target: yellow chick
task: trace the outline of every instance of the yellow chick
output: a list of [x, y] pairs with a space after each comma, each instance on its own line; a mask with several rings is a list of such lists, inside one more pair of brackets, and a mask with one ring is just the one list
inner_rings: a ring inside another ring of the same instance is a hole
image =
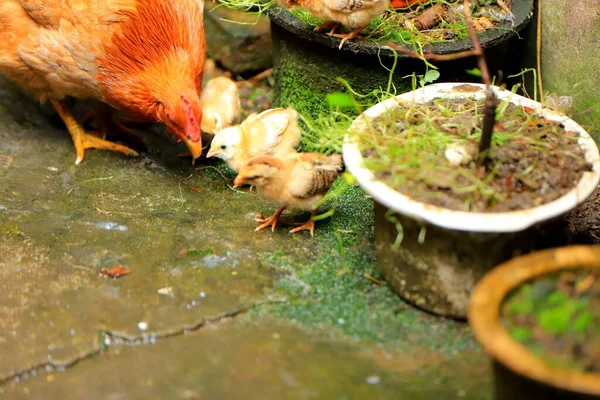
[[211, 134], [214, 134], [223, 129], [232, 125], [240, 116], [240, 100], [238, 86], [234, 81], [226, 77], [222, 76], [208, 81], [202, 91], [200, 102], [201, 100], [203, 115], [201, 122], [201, 131]]
[[259, 231], [271, 226], [273, 232], [282, 213], [287, 207], [305, 211], [312, 210], [311, 218], [289, 232], [293, 233], [308, 229], [314, 237], [315, 223], [314, 218], [317, 212], [316, 207], [318, 203], [323, 197], [343, 170], [342, 156], [338, 155], [328, 157], [313, 153], [294, 153], [284, 157], [260, 156], [253, 159], [246, 165], [242, 167], [234, 181], [235, 187], [247, 184], [255, 186], [260, 197], [281, 207], [270, 217], [265, 219], [261, 213], [255, 220], [261, 224], [254, 231]]
[[[374, 18], [383, 15], [388, 9], [390, 4], [390, 0], [287, 0], [287, 6], [290, 7], [295, 5], [305, 9], [318, 18], [322, 19], [324, 23], [316, 27], [314, 31], [330, 28], [329, 36], [341, 38], [339, 49], [341, 49], [346, 41], [358, 37], [360, 32], [365, 29]], [[342, 25], [352, 30], [351, 32], [342, 34], [334, 32]]]
[[297, 122], [298, 114], [292, 107], [270, 109], [258, 114], [252, 114], [243, 122], [239, 125], [226, 128], [218, 132], [213, 138], [207, 158], [214, 157], [220, 158], [227, 162], [230, 168], [237, 171], [255, 157], [262, 155], [268, 155], [281, 156], [296, 152], [296, 147], [300, 141], [301, 133]]

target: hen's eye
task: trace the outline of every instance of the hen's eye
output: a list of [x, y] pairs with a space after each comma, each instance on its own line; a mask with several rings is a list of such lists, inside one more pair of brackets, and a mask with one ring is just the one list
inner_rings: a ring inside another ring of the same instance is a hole
[[228, 146], [222, 145], [221, 148], [223, 150], [225, 150], [227, 147]]

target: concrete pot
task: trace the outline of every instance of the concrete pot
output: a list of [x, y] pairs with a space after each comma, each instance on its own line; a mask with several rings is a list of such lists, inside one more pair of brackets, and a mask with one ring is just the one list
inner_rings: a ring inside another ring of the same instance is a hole
[[585, 400], [600, 399], [600, 374], [585, 374], [552, 367], [536, 356], [522, 345], [514, 341], [502, 325], [500, 318], [501, 305], [508, 294], [525, 282], [545, 274], [564, 269], [577, 269], [583, 267], [600, 268], [600, 246], [571, 246], [542, 251], [516, 258], [499, 266], [485, 276], [473, 291], [469, 312], [469, 322], [477, 339], [493, 359], [495, 399], [526, 400], [538, 399], [551, 400]]
[[[375, 89], [388, 86], [389, 72], [382, 65], [392, 68], [394, 53], [389, 49], [383, 49], [377, 44], [367, 40], [349, 41], [339, 50], [339, 39], [332, 38], [320, 32], [313, 32], [314, 27], [303, 22], [284, 9], [276, 7], [267, 11], [271, 22], [274, 74], [275, 79], [274, 98], [275, 105], [284, 107], [292, 103], [299, 112], [310, 115], [315, 115], [328, 109], [324, 99], [327, 93], [344, 90], [336, 78], [345, 78], [358, 93], [368, 93]], [[533, 0], [513, 0], [513, 11], [516, 17], [515, 26], [511, 29], [492, 29], [484, 32], [479, 36], [492, 73], [505, 68], [512, 58], [508, 56], [511, 39], [526, 26], [532, 15]], [[426, 73], [423, 61], [400, 54], [393, 80], [399, 94], [411, 90], [411, 80], [402, 78], [415, 72], [417, 75]], [[477, 82], [477, 78], [468, 74], [464, 71], [473, 67], [473, 59], [460, 59], [435, 64], [439, 67], [440, 81]], [[436, 43], [426, 48], [430, 51], [441, 54], [454, 53], [471, 49], [472, 45], [469, 39], [448, 42]]]
[[[565, 195], [549, 203], [528, 210], [494, 213], [479, 213], [450, 210], [416, 201], [398, 192], [376, 179], [370, 170], [364, 167], [362, 155], [358, 146], [348, 135], [345, 139], [343, 153], [345, 164], [361, 186], [375, 200], [375, 231], [377, 256], [381, 271], [392, 288], [406, 300], [432, 313], [457, 318], [466, 317], [469, 298], [472, 288], [487, 271], [512, 257], [532, 251], [538, 247], [539, 231], [555, 218], [564, 214], [583, 202], [593, 191], [600, 180], [600, 158], [597, 146], [584, 129], [566, 116], [544, 108], [537, 102], [496, 87], [496, 93], [500, 99], [509, 99], [513, 104], [526, 106], [538, 111], [547, 119], [559, 121], [568, 129], [579, 134], [579, 143], [585, 149], [586, 158], [593, 166], [593, 170], [584, 173], [578, 185]], [[424, 103], [436, 97], [467, 98], [481, 98], [485, 96], [484, 85], [467, 84], [473, 87], [468, 90], [460, 83], [435, 84], [398, 96], [399, 99]], [[376, 105], [367, 110], [353, 122], [353, 129], [359, 129], [362, 123], [383, 113], [397, 104], [393, 98]], [[405, 233], [401, 245], [397, 247], [392, 245], [398, 234], [398, 222]]]

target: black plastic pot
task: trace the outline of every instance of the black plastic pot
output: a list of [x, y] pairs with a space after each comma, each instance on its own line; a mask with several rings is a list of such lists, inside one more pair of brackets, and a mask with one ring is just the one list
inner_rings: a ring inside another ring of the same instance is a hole
[[[273, 61], [275, 72], [275, 96], [274, 101], [277, 106], [285, 106], [292, 104], [302, 113], [313, 114], [325, 109], [324, 96], [328, 93], [344, 89], [336, 78], [344, 78], [358, 93], [367, 93], [378, 88], [386, 88], [390, 72], [381, 66], [392, 67], [395, 53], [389, 49], [382, 49], [377, 44], [367, 40], [347, 41], [342, 50], [338, 49], [339, 39], [332, 38], [321, 32], [314, 32], [314, 28], [295, 17], [287, 10], [276, 7], [269, 10], [273, 45]], [[513, 0], [513, 12], [516, 19], [513, 29], [499, 28], [491, 29], [480, 34], [480, 40], [492, 73], [506, 68], [511, 61], [510, 52], [510, 42], [528, 23], [532, 14], [533, 0]], [[441, 75], [438, 82], [479, 82], [480, 79], [466, 73], [465, 69], [472, 69], [476, 64], [473, 57], [437, 63]], [[417, 75], [426, 73], [423, 61], [409, 57], [403, 54], [398, 54], [398, 63], [392, 80], [399, 94], [411, 90], [411, 79], [402, 78], [415, 72]], [[470, 49], [472, 46], [469, 38], [455, 41], [432, 44], [427, 50], [440, 54], [448, 54]]]

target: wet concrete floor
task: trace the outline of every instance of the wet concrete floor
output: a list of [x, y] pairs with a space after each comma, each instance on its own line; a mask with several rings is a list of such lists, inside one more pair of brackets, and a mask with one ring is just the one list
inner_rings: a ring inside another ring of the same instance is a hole
[[[429, 316], [408, 306], [378, 279], [372, 244], [372, 208], [362, 192], [354, 188], [334, 202], [336, 209], [333, 219], [319, 224], [314, 240], [306, 233], [291, 235], [284, 229], [255, 233], [254, 212], [274, 210], [250, 192], [232, 190], [231, 176], [220, 163], [203, 160], [195, 166], [175, 155], [184, 150], [157, 133], [146, 132], [151, 150], [137, 159], [99, 150], [87, 150], [85, 161], [76, 167], [74, 148], [65, 129], [11, 84], [0, 80], [0, 346], [0, 397], [42, 399], [129, 399], [308, 398], [344, 399], [375, 398], [417, 399], [490, 398], [488, 362], [464, 324]], [[118, 279], [99, 277], [99, 270], [121, 264], [132, 272]]]

